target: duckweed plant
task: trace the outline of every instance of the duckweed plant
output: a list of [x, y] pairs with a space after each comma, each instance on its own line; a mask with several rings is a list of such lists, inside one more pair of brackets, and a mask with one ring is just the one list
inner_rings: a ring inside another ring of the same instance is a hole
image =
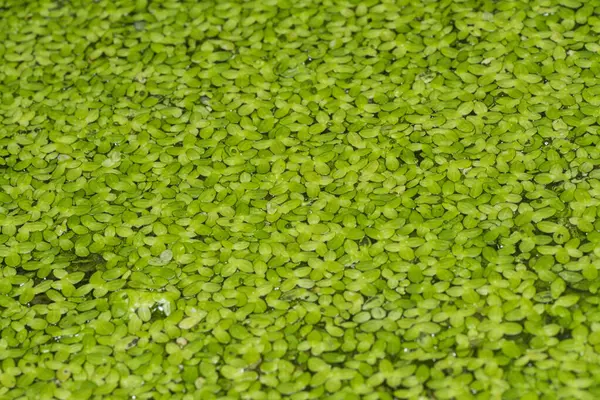
[[246, 1], [100, 0], [2, 0], [0, 7], [0, 399], [368, 399], [600, 399], [600, 168], [600, 1], [568, 0], [250, 0]]

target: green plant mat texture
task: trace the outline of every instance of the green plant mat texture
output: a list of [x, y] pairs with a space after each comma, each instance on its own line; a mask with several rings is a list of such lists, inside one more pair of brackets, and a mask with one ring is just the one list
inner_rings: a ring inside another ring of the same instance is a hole
[[599, 130], [600, 102], [600, 1], [418, 0], [257, 0], [241, 1], [103, 0], [41, 1], [0, 0], [0, 399], [230, 399], [259, 400], [600, 399], [600, 168]]

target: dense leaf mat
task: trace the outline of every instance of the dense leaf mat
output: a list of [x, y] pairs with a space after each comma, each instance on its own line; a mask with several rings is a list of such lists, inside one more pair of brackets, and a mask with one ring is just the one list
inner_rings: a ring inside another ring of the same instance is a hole
[[518, 1], [301, 0], [205, 1], [1, 1], [0, 5], [0, 399], [390, 399], [600, 399], [600, 219], [599, 120], [600, 112], [600, 1], [554, 0]]

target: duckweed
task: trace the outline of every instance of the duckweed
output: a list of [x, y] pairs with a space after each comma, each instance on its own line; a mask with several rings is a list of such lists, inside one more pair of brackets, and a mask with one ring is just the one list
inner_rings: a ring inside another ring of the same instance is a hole
[[571, 0], [312, 0], [220, 1], [162, 0], [28, 1], [4, 0], [0, 8], [0, 399], [382, 399], [600, 399], [600, 169], [600, 79], [600, 2]]

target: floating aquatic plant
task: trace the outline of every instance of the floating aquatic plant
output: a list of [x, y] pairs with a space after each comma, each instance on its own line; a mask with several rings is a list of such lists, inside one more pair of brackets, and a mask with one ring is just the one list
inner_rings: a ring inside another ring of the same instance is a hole
[[104, 1], [28, 1], [0, 0], [0, 398], [13, 399], [402, 399], [600, 399], [599, 197], [600, 3], [596, 0], [428, 0]]

